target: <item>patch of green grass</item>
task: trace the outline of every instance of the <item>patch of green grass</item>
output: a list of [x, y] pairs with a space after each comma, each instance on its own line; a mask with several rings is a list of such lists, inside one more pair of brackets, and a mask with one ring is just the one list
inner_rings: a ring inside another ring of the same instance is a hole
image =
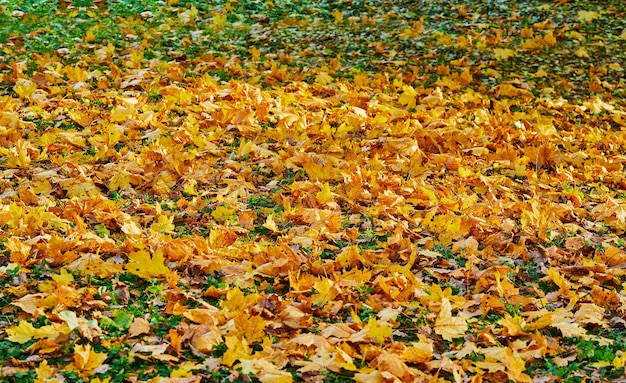
[[372, 308], [366, 305], [361, 305], [360, 309], [358, 310], [357, 314], [362, 321], [364, 322], [368, 322], [369, 320], [370, 319], [375, 317], [376, 315]]
[[451, 261], [457, 264], [461, 267], [465, 267], [466, 262], [463, 257], [454, 253], [449, 247], [442, 244], [436, 244], [433, 249], [433, 251], [441, 254], [444, 259]]
[[276, 202], [270, 197], [266, 195], [254, 195], [249, 198], [248, 202], [248, 206], [252, 208], [272, 208], [276, 206]]
[[323, 372], [324, 379], [324, 383], [354, 383], [354, 372], [343, 370], [339, 372], [327, 371]]

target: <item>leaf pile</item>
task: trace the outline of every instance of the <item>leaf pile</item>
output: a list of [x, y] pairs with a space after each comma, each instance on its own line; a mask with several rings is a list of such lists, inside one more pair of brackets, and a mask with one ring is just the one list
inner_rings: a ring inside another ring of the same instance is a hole
[[624, 379], [626, 292], [626, 211], [624, 70], [625, 10], [621, 2], [521, 2], [512, 7], [499, 2], [319, 2], [294, 2], [288, 8], [272, 2], [167, 2], [126, 3], [78, 2], [48, 7], [42, 2], [2, 4], [1, 24], [11, 26], [0, 33], [0, 223], [1, 377], [12, 382], [197, 382], [201, 381], [316, 382], [498, 381], [607, 380]]

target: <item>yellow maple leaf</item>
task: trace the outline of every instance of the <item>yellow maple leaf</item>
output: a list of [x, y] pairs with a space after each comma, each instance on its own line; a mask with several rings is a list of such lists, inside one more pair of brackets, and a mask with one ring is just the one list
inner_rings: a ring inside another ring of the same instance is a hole
[[380, 344], [384, 343], [387, 338], [391, 337], [393, 330], [390, 325], [386, 323], [378, 324], [376, 318], [370, 318], [366, 327], [369, 331], [368, 332], [368, 337], [376, 340]]
[[524, 38], [533, 38], [534, 36], [534, 32], [532, 28], [525, 27], [520, 30], [520, 36]]
[[582, 34], [576, 31], [568, 31], [567, 36], [571, 38], [579, 41], [583, 41], [585, 38], [586, 37]]
[[94, 29], [95, 28], [90, 28], [85, 34], [84, 38], [82, 39], [86, 42], [93, 42], [97, 39], [97, 35], [95, 35], [93, 31]]
[[43, 326], [39, 328], [35, 328], [32, 324], [22, 319], [17, 326], [5, 329], [8, 335], [7, 339], [12, 342], [23, 344], [34, 338], [37, 339], [55, 339], [61, 335], [70, 333], [71, 331], [65, 323], [61, 324], [55, 323], [57, 324]]
[[311, 296], [311, 302], [317, 305], [323, 305], [335, 298], [338, 294], [338, 289], [335, 285], [333, 281], [327, 278], [325, 278], [321, 281], [316, 282], [313, 286], [316, 292], [316, 293]]
[[227, 291], [226, 299], [221, 302], [221, 308], [228, 311], [235, 312], [240, 310], [245, 307], [246, 303], [246, 299], [243, 293], [239, 288], [240, 287], [236, 287]]
[[335, 23], [338, 24], [342, 24], [343, 22], [344, 15], [340, 10], [336, 9], [332, 14], [335, 20]]
[[509, 314], [505, 314], [505, 317], [501, 319], [498, 323], [502, 326], [503, 330], [503, 334], [510, 336], [524, 336], [529, 334], [524, 330], [527, 326], [526, 322], [518, 316], [513, 317]]
[[121, 231], [128, 235], [140, 235], [142, 232], [141, 228], [131, 219], [130, 215], [126, 214], [124, 216], [125, 219], [124, 222], [121, 226]]
[[10, 258], [11, 262], [22, 265], [33, 263], [33, 257], [30, 256], [32, 246], [23, 241], [17, 236], [10, 236], [6, 242], [6, 247], [10, 254]]
[[49, 366], [47, 360], [43, 360], [35, 370], [36, 376], [35, 383], [54, 383], [61, 381], [57, 379], [52, 379], [55, 372], [53, 368]]
[[319, 72], [315, 79], [315, 82], [323, 86], [327, 85], [333, 82], [333, 78], [327, 73], [322, 71], [323, 72]]
[[590, 57], [588, 53], [584, 47], [579, 47], [574, 53], [577, 57], [584, 58], [590, 58]]
[[612, 364], [614, 368], [618, 369], [624, 367], [625, 367], [626, 361], [626, 353], [624, 353], [618, 356], [615, 356], [611, 363]]
[[546, 71], [542, 68], [541, 68], [537, 70], [537, 71], [534, 75], [535, 77], [542, 78], [548, 76], [548, 72]]
[[302, 166], [306, 172], [309, 177], [313, 180], [317, 181], [326, 180], [340, 180], [340, 175], [334, 167], [327, 164], [319, 164], [312, 159], [308, 159]]
[[225, 338], [225, 343], [227, 347], [226, 351], [222, 357], [222, 364], [227, 366], [231, 366], [238, 360], [245, 360], [250, 358], [251, 350], [249, 346], [247, 341], [238, 337], [234, 335], [227, 335]]
[[466, 316], [460, 314], [456, 317], [453, 317], [451, 311], [451, 306], [450, 302], [447, 298], [443, 298], [441, 304], [441, 308], [434, 325], [434, 329], [435, 333], [442, 336], [446, 340], [451, 341], [455, 338], [462, 337], [468, 329], [467, 318]]
[[97, 197], [100, 193], [99, 189], [97, 188], [91, 180], [83, 182], [77, 182], [66, 188], [68, 197], [77, 197], [81, 198], [92, 197]]
[[562, 292], [568, 292], [570, 289], [570, 285], [568, 281], [560, 274], [558, 270], [554, 268], [550, 268], [549, 270], [548, 268], [548, 277], [559, 287]]
[[559, 308], [552, 313], [552, 322], [551, 326], [559, 329], [564, 337], [585, 337], [588, 335], [586, 329], [580, 326], [580, 325], [573, 317], [572, 313], [562, 308]]
[[126, 270], [130, 273], [146, 279], [170, 275], [171, 271], [164, 263], [164, 257], [161, 250], [157, 250], [151, 257], [149, 252], [144, 250], [133, 252], [128, 255], [129, 262], [125, 266]]
[[36, 84], [29, 80], [23, 79], [18, 79], [13, 89], [18, 96], [22, 98], [26, 98], [30, 96], [37, 88]]
[[54, 281], [60, 284], [69, 284], [73, 282], [75, 277], [64, 268], [60, 270], [59, 274], [54, 274], [51, 276]]
[[399, 97], [398, 102], [403, 105], [404, 105], [408, 108], [412, 108], [416, 106], [416, 102], [417, 94], [416, 90], [411, 86], [409, 85], [404, 85], [403, 88], [403, 92], [401, 96]]
[[466, 68], [464, 71], [459, 74], [455, 73], [453, 73], [451, 77], [458, 85], [464, 86], [469, 84], [472, 82], [473, 78], [472, 74], [470, 72], [469, 68]]
[[280, 230], [274, 220], [274, 214], [272, 213], [271, 215], [270, 213], [266, 219], [266, 221], [262, 226], [269, 230], [273, 232], [278, 233], [280, 232]]
[[175, 229], [175, 225], [173, 223], [173, 216], [167, 216], [162, 214], [158, 216], [157, 222], [153, 223], [150, 227], [150, 232], [155, 233], [170, 233]]
[[[203, 368], [203, 366], [199, 364], [195, 363], [191, 361], [186, 361], [183, 363], [178, 365], [177, 368], [170, 373], [170, 378], [185, 378], [193, 376], [193, 372], [191, 371], [197, 370]], [[187, 380], [182, 380], [185, 381]]]
[[223, 220], [228, 218], [234, 214], [234, 210], [228, 208], [224, 206], [218, 206], [211, 214], [211, 215], [215, 220], [219, 221], [223, 221]]
[[432, 359], [434, 350], [432, 341], [427, 341], [422, 334], [419, 334], [420, 340], [421, 341], [412, 343], [404, 350], [401, 356], [403, 360], [412, 363], [423, 363], [427, 362]]
[[506, 367], [508, 378], [513, 381], [523, 383], [532, 381], [531, 377], [523, 373], [525, 369], [525, 364], [524, 360], [510, 349], [507, 348], [504, 353], [504, 358], [503, 363]]
[[111, 178], [107, 186], [110, 191], [115, 191], [119, 189], [123, 189], [131, 187], [130, 178], [130, 174], [127, 170], [122, 170], [114, 173]]
[[600, 14], [598, 12], [592, 11], [581, 10], [577, 13], [577, 17], [580, 22], [592, 22], [592, 21], [600, 18]]
[[196, 18], [198, 15], [198, 9], [194, 6], [196, 5], [192, 5], [192, 7], [188, 10], [181, 12], [178, 16], [180, 21], [184, 24], [190, 24], [195, 23]]
[[273, 361], [269, 358], [253, 358], [255, 359], [242, 360], [239, 365], [243, 373], [247, 375], [251, 374], [258, 378], [261, 383], [292, 383], [293, 379], [292, 375], [285, 371], [280, 371], [275, 361]]
[[512, 57], [516, 56], [516, 52], [514, 50], [506, 48], [495, 48], [494, 51], [494, 57], [498, 60], [505, 60]]
[[262, 339], [265, 334], [264, 330], [266, 325], [266, 321], [262, 317], [258, 315], [251, 316], [247, 313], [242, 310], [237, 313], [234, 319], [235, 326], [238, 331], [251, 343], [255, 342]]
[[224, 24], [226, 24], [226, 17], [229, 16], [225, 13], [218, 12], [214, 12], [213, 15], [213, 24], [218, 31], [223, 29], [224, 28]]
[[321, 204], [325, 204], [329, 202], [333, 202], [334, 201], [334, 197], [330, 189], [330, 186], [328, 182], [325, 182], [322, 186], [320, 191], [316, 194], [316, 198], [319, 203]]
[[254, 46], [248, 49], [248, 53], [250, 54], [253, 60], [254, 61], [258, 61], [260, 60], [261, 52], [256, 46]]
[[95, 369], [101, 366], [107, 357], [107, 353], [100, 353], [93, 351], [90, 344], [84, 345], [75, 345], [74, 350], [74, 367], [76, 367], [83, 376], [89, 376], [93, 374]]
[[545, 46], [550, 47], [555, 45], [556, 43], [556, 39], [554, 35], [552, 30], [551, 30], [543, 36], [539, 35], [535, 36], [534, 40], [539, 44]]
[[36, 335], [37, 330], [32, 324], [24, 320], [21, 320], [18, 325], [10, 328], [6, 328], [6, 332], [9, 336], [7, 338], [9, 341], [21, 344], [25, 343], [32, 339]]

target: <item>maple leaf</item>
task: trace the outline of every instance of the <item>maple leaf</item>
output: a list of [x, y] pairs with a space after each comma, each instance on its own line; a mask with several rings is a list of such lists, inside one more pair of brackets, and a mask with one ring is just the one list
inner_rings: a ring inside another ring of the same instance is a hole
[[243, 311], [240, 311], [235, 317], [235, 326], [240, 333], [249, 341], [247, 342], [253, 343], [263, 338], [265, 333], [264, 331], [266, 324], [265, 320], [260, 316], [256, 315], [251, 317]]
[[527, 324], [521, 318], [517, 317], [512, 317], [507, 313], [504, 318], [502, 318], [498, 323], [503, 327], [503, 331], [506, 335], [515, 336], [520, 336], [529, 334], [525, 330]]
[[342, 24], [343, 22], [344, 14], [338, 9], [336, 9], [332, 14], [335, 20], [335, 23], [338, 24]]
[[135, 318], [133, 322], [130, 326], [128, 330], [129, 336], [133, 337], [136, 336], [143, 334], [149, 333], [151, 326], [150, 324], [146, 319], [137, 317], [139, 318]]
[[109, 354], [96, 352], [92, 349], [90, 343], [85, 345], [74, 345], [74, 365], [79, 371], [82, 376], [92, 376], [96, 369], [100, 367], [107, 358]]
[[[26, 312], [30, 314], [34, 314], [39, 311], [41, 311], [41, 300], [46, 297], [46, 294], [28, 294], [24, 296], [11, 302], [12, 305], [19, 307]], [[34, 316], [39, 316], [38, 314]]]
[[110, 191], [115, 191], [119, 189], [131, 188], [131, 182], [130, 173], [123, 169], [115, 173], [114, 173], [109, 182], [107, 186]]
[[592, 11], [591, 11], [582, 10], [578, 11], [577, 16], [578, 20], [582, 22], [591, 22], [595, 20], [600, 18], [600, 14], [598, 12]]
[[262, 226], [267, 229], [271, 231], [276, 233], [280, 233], [281, 231], [278, 227], [274, 219], [274, 215], [273, 213], [268, 215], [265, 222]]
[[421, 341], [411, 343], [402, 353], [401, 357], [406, 361], [412, 363], [423, 363], [427, 362], [432, 359], [434, 350], [432, 342], [426, 341], [422, 335], [419, 335]]
[[556, 39], [554, 35], [552, 30], [549, 31], [549, 32], [544, 35], [539, 35], [535, 36], [534, 40], [539, 44], [548, 47], [554, 46], [556, 43]]
[[27, 265], [32, 262], [32, 257], [31, 259], [30, 254], [32, 247], [26, 243], [16, 236], [12, 236], [7, 240], [6, 244], [6, 248], [9, 250], [11, 262], [22, 265]]
[[157, 222], [153, 223], [150, 227], [150, 232], [155, 233], [168, 233], [172, 232], [175, 228], [173, 222], [174, 216], [167, 216], [162, 214], [158, 216]]
[[180, 21], [184, 24], [191, 24], [195, 23], [195, 21], [198, 15], [198, 9], [194, 6], [196, 5], [192, 5], [191, 8], [182, 12], [178, 14]]
[[382, 351], [378, 357], [373, 363], [379, 370], [383, 371], [383, 376], [389, 374], [398, 378], [404, 381], [410, 381], [414, 374], [408, 367], [401, 359], [398, 355], [384, 351]]
[[334, 197], [330, 189], [330, 186], [328, 182], [325, 182], [322, 186], [320, 192], [317, 193], [315, 197], [320, 204], [326, 204], [326, 203], [334, 201]]
[[590, 58], [589, 54], [585, 48], [586, 47], [579, 47], [574, 53], [577, 57], [584, 58]]
[[227, 13], [225, 12], [221, 12], [215, 11], [213, 14], [213, 18], [212, 23], [218, 31], [222, 29], [226, 23], [227, 21]]
[[378, 324], [376, 318], [370, 318], [366, 327], [364, 328], [368, 329], [368, 337], [375, 339], [378, 343], [382, 344], [388, 338], [392, 336], [393, 330], [390, 325], [386, 323]]
[[6, 333], [9, 335], [7, 339], [13, 342], [23, 344], [34, 338], [35, 339], [41, 339], [46, 338], [51, 339], [55, 339], [60, 336], [69, 334], [71, 331], [67, 325], [57, 323], [36, 328], [26, 320], [21, 320], [18, 325], [6, 329]]
[[412, 86], [408, 85], [404, 85], [403, 88], [403, 92], [400, 96], [398, 100], [399, 103], [406, 106], [408, 108], [412, 108], [416, 106], [416, 99], [418, 95], [416, 91]]
[[526, 374], [524, 374], [525, 367], [525, 363], [523, 359], [518, 355], [508, 348], [504, 352], [504, 357], [503, 362], [506, 368], [508, 377], [515, 382], [531, 382], [532, 378]]
[[324, 278], [322, 281], [316, 282], [313, 286], [316, 292], [316, 293], [311, 296], [311, 300], [314, 304], [322, 306], [328, 302], [332, 300], [338, 295], [339, 291], [335, 284], [332, 280], [328, 278]]
[[516, 52], [514, 50], [506, 48], [495, 48], [494, 51], [494, 57], [498, 60], [505, 60], [512, 57], [516, 56]]
[[295, 307], [289, 304], [280, 314], [281, 323], [286, 326], [293, 329], [304, 328], [308, 327], [307, 322], [309, 318], [306, 313]]
[[35, 383], [59, 383], [62, 381], [59, 379], [53, 379], [56, 371], [49, 365], [47, 360], [43, 360], [38, 366], [35, 370], [36, 376]]
[[75, 330], [73, 329], [78, 328], [79, 324], [78, 318], [75, 312], [66, 310], [63, 310], [59, 315], [60, 318], [65, 321], [70, 329], [71, 330]]
[[125, 217], [124, 215], [124, 222], [121, 226], [121, 230], [126, 234], [131, 235], [140, 235], [142, 232], [141, 228], [132, 220], [130, 216], [126, 215]]
[[222, 358], [222, 363], [227, 366], [231, 366], [237, 361], [247, 360], [251, 358], [251, 350], [248, 345], [248, 343], [245, 339], [241, 339], [234, 335], [228, 335], [224, 337], [224, 342], [227, 348], [227, 349]]
[[468, 67], [464, 71], [459, 74], [455, 73], [452, 74], [452, 79], [458, 84], [462, 86], [468, 85], [469, 84], [473, 81], [473, 77]]
[[333, 78], [327, 73], [325, 72], [319, 72], [316, 77], [315, 80], [316, 83], [324, 86], [329, 84], [333, 82]]
[[15, 86], [13, 88], [16, 94], [23, 98], [27, 98], [28, 97], [37, 89], [37, 85], [31, 81], [26, 79], [18, 79]]
[[141, 250], [139, 251], [133, 252], [128, 255], [128, 262], [125, 266], [125, 269], [130, 273], [138, 276], [147, 279], [169, 276], [171, 274], [171, 270], [164, 264], [165, 260], [161, 250], [155, 251], [152, 255], [147, 251]]
[[460, 314], [455, 317], [452, 316], [450, 302], [447, 298], [443, 298], [441, 302], [441, 309], [435, 321], [434, 328], [435, 333], [442, 336], [445, 340], [452, 341], [454, 338], [463, 337], [468, 328], [467, 320], [468, 318], [466, 315]]
[[218, 221], [222, 221], [229, 217], [233, 215], [235, 211], [224, 206], [218, 206], [211, 214], [212, 217]]
[[567, 311], [563, 309], [557, 309], [552, 316], [552, 326], [560, 330], [563, 336], [568, 337], [583, 337], [583, 338], [587, 336], [587, 331], [577, 323], [573, 320], [571, 312]]
[[27, 342], [33, 338], [37, 334], [37, 330], [30, 322], [23, 320], [16, 326], [12, 327], [5, 330], [8, 335], [7, 339], [12, 342], [23, 344]]
[[366, 371], [360, 372], [354, 375], [355, 382], [360, 383], [383, 383], [387, 382], [387, 381], [380, 371], [376, 370]]
[[85, 34], [84, 38], [82, 39], [86, 42], [93, 42], [97, 39], [97, 35], [94, 34], [94, 29], [96, 28], [90, 28]]
[[568, 293], [569, 293], [570, 289], [570, 284], [559, 272], [559, 271], [554, 268], [550, 268], [548, 271], [548, 277], [559, 287], [561, 292]]

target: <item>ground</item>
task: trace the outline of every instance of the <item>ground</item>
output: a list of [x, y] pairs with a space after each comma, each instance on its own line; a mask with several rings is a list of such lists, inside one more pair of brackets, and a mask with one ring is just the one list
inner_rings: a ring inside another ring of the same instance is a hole
[[626, 255], [625, 98], [626, 6], [620, 1], [451, 1], [101, 1], [2, 1], [0, 7], [0, 378], [8, 382], [262, 382], [570, 382], [623, 380], [626, 357]]

